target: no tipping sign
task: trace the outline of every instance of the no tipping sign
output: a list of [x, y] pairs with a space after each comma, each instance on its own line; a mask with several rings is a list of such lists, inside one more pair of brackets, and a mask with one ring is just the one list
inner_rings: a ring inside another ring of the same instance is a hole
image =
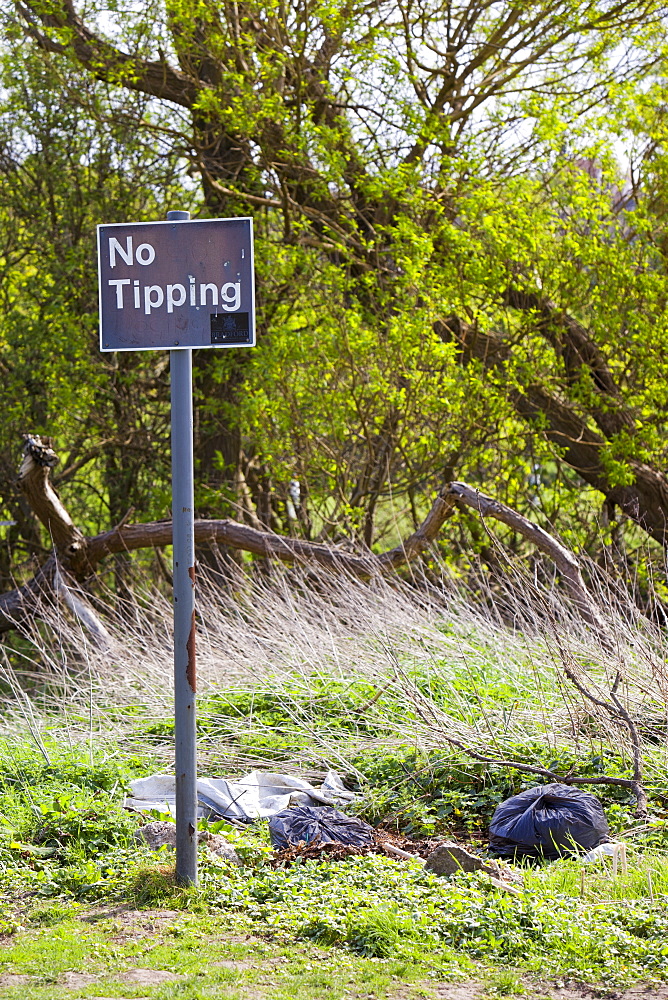
[[130, 351], [163, 349], [255, 346], [255, 317], [252, 218], [225, 219], [99, 225], [98, 230], [98, 258], [100, 325], [100, 347], [102, 351]]

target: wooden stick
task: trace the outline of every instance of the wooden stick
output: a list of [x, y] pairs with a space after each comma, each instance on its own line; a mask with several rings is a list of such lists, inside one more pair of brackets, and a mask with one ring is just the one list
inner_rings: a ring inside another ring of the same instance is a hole
[[487, 876], [494, 887], [519, 897], [522, 893], [521, 890], [502, 881], [492, 876]]
[[405, 851], [388, 842], [383, 842], [382, 847], [385, 852], [392, 855], [406, 859], [417, 860], [421, 861], [424, 865], [424, 859], [417, 855]]

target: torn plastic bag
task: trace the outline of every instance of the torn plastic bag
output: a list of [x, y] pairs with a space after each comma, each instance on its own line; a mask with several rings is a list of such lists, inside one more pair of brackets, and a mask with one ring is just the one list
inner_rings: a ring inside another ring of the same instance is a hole
[[490, 827], [490, 850], [501, 857], [541, 857], [553, 860], [564, 855], [571, 855], [581, 850], [588, 851], [609, 840], [609, 828], [600, 801], [592, 794], [564, 784], [555, 783], [529, 789], [501, 803], [496, 809]]
[[350, 817], [331, 807], [300, 806], [282, 811], [269, 819], [269, 829], [272, 845], [277, 851], [303, 842], [338, 843], [356, 846], [364, 846], [374, 842], [374, 829], [364, 822], [354, 817]]
[[581, 858], [582, 862], [586, 864], [598, 861], [605, 857], [613, 857], [622, 845], [621, 842], [610, 841], [601, 844], [587, 853]]
[[[330, 770], [319, 790], [304, 779], [274, 772], [254, 771], [236, 780], [221, 778], [201, 778], [197, 780], [198, 817], [234, 819], [247, 822], [271, 816], [291, 805], [310, 805], [316, 802], [331, 805], [343, 805], [354, 799], [355, 793], [347, 791], [337, 773]], [[130, 783], [131, 794], [124, 802], [126, 808], [138, 811], [156, 810], [175, 814], [175, 776], [162, 774], [136, 780]]]

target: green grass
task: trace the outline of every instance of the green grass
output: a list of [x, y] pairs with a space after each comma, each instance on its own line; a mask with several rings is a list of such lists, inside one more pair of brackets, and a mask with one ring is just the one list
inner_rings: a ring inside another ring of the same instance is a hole
[[[491, 997], [531, 994], [532, 976], [611, 984], [668, 979], [668, 849], [663, 744], [646, 744], [651, 812], [649, 822], [629, 842], [629, 874], [612, 879], [609, 861], [584, 868], [574, 859], [522, 870], [524, 884], [518, 896], [499, 891], [484, 874], [437, 878], [418, 864], [377, 855], [340, 861], [309, 861], [275, 871], [265, 825], [223, 829], [244, 861], [241, 869], [202, 852], [198, 888], [176, 887], [170, 852], [155, 855], [133, 839], [138, 820], [121, 809], [127, 781], [169, 767], [174, 726], [167, 707], [159, 710], [137, 684], [136, 701], [125, 714], [108, 694], [108, 710], [98, 708], [99, 731], [78, 738], [66, 730], [58, 740], [45, 724], [39, 744], [17, 737], [0, 742], [0, 932], [5, 934], [0, 964], [7, 973], [31, 976], [30, 982], [0, 988], [0, 996], [38, 998], [90, 996], [213, 998], [343, 998], [350, 990], [381, 998], [399, 982], [411, 982], [416, 996], [427, 994], [430, 980], [475, 976]], [[463, 623], [418, 626], [401, 647], [390, 645], [380, 629], [358, 637], [346, 621], [342, 634], [328, 619], [344, 668], [334, 670], [310, 632], [298, 654], [318, 662], [261, 681], [254, 677], [252, 690], [211, 685], [197, 708], [202, 773], [226, 775], [255, 766], [320, 772], [334, 766], [358, 793], [353, 809], [366, 819], [414, 835], [456, 836], [482, 845], [497, 803], [539, 780], [514, 768], [476, 762], [441, 738], [444, 728], [473, 734], [505, 759], [539, 764], [561, 773], [629, 775], [626, 753], [583, 708], [565, 701], [544, 641]], [[614, 833], [634, 826], [633, 805], [625, 788], [596, 786]], [[131, 967], [179, 971], [184, 979], [146, 986], [122, 978]], [[153, 931], [128, 936], [123, 907], [158, 913]], [[63, 977], [72, 970], [96, 975], [94, 986], [67, 991]], [[286, 656], [287, 640], [276, 629], [277, 657]], [[63, 723], [53, 715], [40, 721], [56, 727]], [[92, 921], [101, 906], [107, 915]]]
[[[343, 998], [353, 988], [381, 998], [398, 978], [409, 982], [430, 974], [423, 969], [409, 967], [404, 959], [370, 959], [305, 943], [287, 944], [256, 936], [251, 925], [241, 920], [228, 920], [218, 914], [208, 916], [170, 915], [156, 934], [141, 934], [135, 937], [118, 934], [129, 926], [116, 916], [91, 923], [66, 918], [50, 930], [28, 930], [0, 953], [0, 975], [4, 972], [32, 977], [30, 982], [0, 989], [0, 997], [35, 1000], [95, 995], [131, 997], [135, 995], [163, 1000], [174, 997], [192, 1000], [235, 997], [239, 995], [286, 1000], [300, 995], [314, 999]], [[129, 969], [172, 971], [182, 979], [158, 984], [135, 984], [125, 978]], [[58, 983], [68, 972], [84, 970], [95, 978], [94, 983], [74, 990]], [[462, 975], [467, 969], [456, 967]]]
[[[287, 869], [272, 869], [266, 826], [225, 830], [245, 861], [242, 869], [202, 853], [198, 888], [184, 890], [174, 884], [171, 854], [155, 854], [137, 845], [132, 837], [137, 821], [121, 809], [124, 782], [132, 773], [147, 772], [151, 759], [125, 763], [111, 745], [77, 750], [49, 747], [48, 763], [37, 748], [13, 743], [0, 758], [0, 808], [7, 824], [0, 850], [4, 929], [16, 942], [1, 949], [1, 960], [11, 972], [37, 977], [25, 996], [40, 997], [70, 969], [83, 969], [101, 977], [105, 997], [114, 995], [113, 972], [136, 955], [128, 943], [119, 950], [111, 932], [81, 920], [92, 906], [113, 904], [176, 911], [179, 931], [163, 932], [135, 964], [184, 969], [191, 978], [136, 995], [211, 997], [228, 995], [230, 970], [206, 973], [193, 941], [204, 934], [208, 953], [217, 927], [240, 921], [275, 947], [303, 941], [346, 957], [357, 977], [373, 973], [375, 995], [383, 995], [379, 962], [413, 970], [416, 977], [467, 975], [475, 962], [490, 970], [491, 996], [520, 989], [521, 980], [503, 979], [503, 970], [511, 969], [515, 977], [533, 973], [618, 983], [651, 978], [668, 979], [668, 857], [656, 849], [631, 848], [628, 875], [612, 880], [609, 861], [585, 867], [570, 859], [523, 871], [525, 885], [519, 897], [497, 891], [483, 874], [438, 878], [416, 863], [375, 855], [343, 861], [307, 861]], [[468, 782], [483, 781], [483, 791], [464, 793], [465, 763], [449, 761], [430, 768], [427, 788], [432, 796], [461, 787], [459, 825], [491, 807], [499, 789], [492, 777], [471, 768]], [[343, 995], [345, 977], [319, 967], [317, 971], [287, 970], [275, 989], [307, 988], [317, 995]], [[398, 772], [388, 759], [377, 759], [376, 794], [385, 793]]]
[[589, 864], [564, 859], [537, 870], [529, 868], [524, 873], [525, 884], [528, 892], [538, 892], [547, 896], [578, 898], [597, 905], [628, 900], [638, 900], [651, 901], [651, 897], [668, 899], [668, 854], [650, 849], [636, 849], [630, 848], [628, 874], [623, 874], [620, 868], [613, 879], [612, 859], [608, 858]]

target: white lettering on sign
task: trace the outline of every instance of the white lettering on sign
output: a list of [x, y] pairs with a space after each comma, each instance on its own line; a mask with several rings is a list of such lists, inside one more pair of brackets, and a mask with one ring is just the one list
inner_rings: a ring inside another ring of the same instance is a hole
[[137, 262], [142, 265], [149, 265], [155, 260], [155, 249], [151, 244], [145, 243], [137, 247], [135, 254]]
[[[126, 240], [126, 245], [124, 249], [122, 245], [114, 236], [109, 239], [109, 257], [110, 267], [114, 268], [117, 263], [116, 256], [118, 255], [126, 265], [133, 266], [133, 238], [129, 235]], [[145, 266], [151, 264], [155, 259], [155, 249], [150, 243], [143, 243], [138, 246], [134, 254], [137, 263]]]
[[210, 283], [202, 283], [200, 286], [200, 303], [203, 307], [207, 305], [207, 292], [212, 292], [212, 305], [217, 306], [218, 304], [218, 288], [216, 284]]
[[118, 309], [123, 309], [124, 302], [123, 299], [123, 285], [130, 285], [130, 279], [115, 279], [108, 282], [110, 286], [116, 286], [116, 303]]
[[[180, 307], [184, 304], [186, 297], [186, 290], [183, 284], [177, 283], [175, 284], [167, 284], [167, 312], [172, 314], [174, 306]], [[174, 296], [178, 294], [178, 299]]]
[[234, 311], [238, 310], [240, 305], [241, 289], [240, 282], [228, 282], [221, 287], [221, 304], [224, 310], [229, 311]]
[[158, 308], [163, 305], [164, 298], [164, 294], [160, 285], [149, 285], [144, 288], [144, 310], [145, 314], [150, 315], [152, 308]]
[[[132, 284], [134, 309], [142, 309], [142, 291], [143, 293], [143, 311], [147, 315], [165, 305], [168, 314], [173, 313], [174, 309], [184, 305], [188, 294], [185, 286], [181, 283], [168, 283], [165, 289], [158, 284], [141, 286], [139, 280], [121, 279], [108, 279], [108, 285], [116, 289], [116, 306], [120, 311], [125, 307], [124, 291], [126, 286]], [[212, 305], [216, 307], [220, 306], [224, 312], [234, 312], [239, 310], [241, 302], [241, 282], [226, 282], [221, 287], [213, 283], [200, 283], [200, 306]], [[195, 283], [190, 281], [190, 305], [196, 305]]]
[[[164, 287], [157, 284], [146, 285], [142, 287], [138, 279], [109, 279], [108, 284], [116, 289], [116, 308], [122, 310], [125, 305], [124, 293], [126, 285], [132, 284], [134, 309], [142, 309], [147, 316], [164, 305], [168, 314], [173, 313], [174, 309], [183, 306], [188, 298], [191, 306], [197, 307], [197, 292], [195, 275], [188, 275], [188, 292], [185, 285], [179, 282], [168, 284]], [[234, 312], [239, 310], [241, 302], [241, 282], [228, 281], [220, 286], [213, 282], [199, 283], [199, 306], [220, 306], [224, 312]], [[130, 266], [137, 264], [144, 266], [152, 264], [156, 256], [155, 249], [150, 243], [142, 243], [133, 251], [133, 239], [130, 235], [125, 242], [125, 247], [116, 237], [110, 237], [108, 242], [110, 267], [114, 267], [118, 264], [117, 257]]]
[[128, 265], [132, 265], [132, 258], [133, 254], [132, 250], [133, 240], [132, 236], [128, 236], [126, 242], [126, 249], [124, 250], [119, 241], [115, 237], [109, 238], [109, 255], [110, 267], [113, 268], [116, 266], [116, 254], [118, 253], [124, 262]]

